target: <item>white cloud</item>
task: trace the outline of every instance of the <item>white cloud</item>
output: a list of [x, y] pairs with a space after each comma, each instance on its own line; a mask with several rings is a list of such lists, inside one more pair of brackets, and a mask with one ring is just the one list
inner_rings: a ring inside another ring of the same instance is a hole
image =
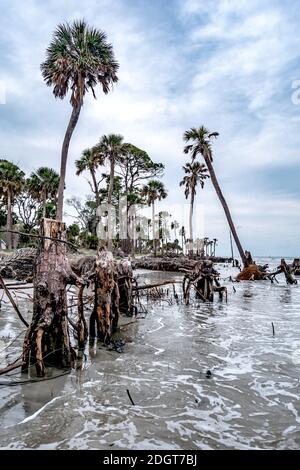
[[[106, 31], [120, 63], [119, 82], [110, 95], [104, 96], [98, 89], [97, 100], [87, 98], [70, 147], [66, 196], [85, 194], [90, 190], [85, 180], [75, 176], [74, 163], [84, 148], [94, 144], [105, 132], [116, 132], [148, 151], [152, 158], [166, 164], [165, 182], [169, 190], [169, 200], [171, 204], [183, 200], [182, 188], [178, 187], [182, 165], [187, 159], [182, 153], [182, 134], [185, 129], [202, 124], [220, 132], [220, 138], [214, 143], [216, 171], [230, 201], [235, 219], [241, 228], [243, 238], [249, 248], [261, 243], [248, 234], [259, 233], [264, 242], [263, 225], [269, 234], [270, 222], [260, 220], [260, 213], [278, 214], [295, 233], [294, 221], [299, 202], [286, 195], [282, 206], [279, 202], [271, 208], [265, 203], [270, 197], [263, 188], [256, 186], [256, 195], [252, 197], [247, 172], [256, 169], [261, 172], [272, 167], [299, 166], [298, 151], [299, 145], [298, 118], [290, 100], [292, 80], [300, 78], [294, 64], [300, 49], [300, 35], [297, 21], [290, 17], [290, 11], [274, 1], [223, 0], [213, 1], [188, 0], [174, 4], [172, 23], [165, 17], [166, 29], [157, 23], [157, 16], [164, 16], [163, 10], [151, 17], [151, 2], [145, 2], [145, 9], [139, 9], [131, 3], [88, 0], [84, 3], [73, 1], [61, 2], [54, 0], [43, 4], [32, 0], [23, 5], [13, 0], [7, 6], [1, 25], [0, 40], [4, 43], [0, 77], [7, 85], [8, 106], [1, 108], [4, 124], [0, 131], [1, 151], [7, 157], [19, 162], [28, 172], [43, 163], [59, 169], [60, 149], [70, 110], [68, 101], [55, 101], [50, 90], [43, 83], [39, 68], [52, 33], [58, 22], [81, 17]], [[224, 216], [209, 182], [204, 191], [199, 191], [198, 199], [206, 202], [207, 230], [210, 235], [226, 240], [228, 231]], [[244, 195], [235, 192], [236, 181], [245, 181]], [[280, 244], [280, 234], [273, 241], [274, 250]]]

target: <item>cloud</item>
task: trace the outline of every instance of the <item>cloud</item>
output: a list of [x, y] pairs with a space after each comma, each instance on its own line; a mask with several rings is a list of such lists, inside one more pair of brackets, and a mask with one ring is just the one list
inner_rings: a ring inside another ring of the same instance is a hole
[[[85, 148], [96, 143], [103, 133], [116, 132], [147, 151], [154, 160], [163, 162], [166, 166], [164, 181], [169, 191], [169, 204], [185, 202], [179, 183], [186, 158], [182, 153], [182, 133], [189, 127], [203, 124], [221, 133], [214, 145], [216, 171], [231, 207], [245, 246], [262, 254], [264, 246], [278, 254], [290, 231], [288, 252], [298, 254], [295, 240], [299, 239], [297, 181], [293, 176], [299, 168], [299, 108], [291, 103], [292, 81], [300, 78], [298, 64], [300, 33], [296, 2], [292, 0], [284, 4], [278, 1], [220, 0], [216, 1], [192, 0], [166, 2], [89, 0], [85, 2], [52, 0], [46, 3], [30, 0], [23, 5], [15, 0], [2, 0], [0, 44], [2, 53], [0, 60], [0, 80], [5, 83], [7, 103], [0, 106], [0, 132], [1, 154], [17, 162], [28, 172], [41, 165], [49, 165], [59, 170], [61, 144], [70, 113], [69, 100], [55, 100], [50, 89], [43, 83], [39, 69], [53, 30], [59, 22], [84, 17], [90, 23], [106, 31], [120, 63], [119, 82], [106, 97], [98, 90], [96, 102], [90, 95], [86, 100], [71, 143], [67, 177], [66, 196], [88, 194], [89, 187], [85, 179], [75, 175], [74, 162]], [[206, 233], [219, 239], [219, 250], [228, 253], [228, 229], [222, 210], [209, 181], [196, 198], [206, 203]], [[281, 221], [281, 226], [273, 233], [274, 220]], [[286, 184], [280, 174], [285, 169]], [[270, 184], [270, 168], [274, 178]]]

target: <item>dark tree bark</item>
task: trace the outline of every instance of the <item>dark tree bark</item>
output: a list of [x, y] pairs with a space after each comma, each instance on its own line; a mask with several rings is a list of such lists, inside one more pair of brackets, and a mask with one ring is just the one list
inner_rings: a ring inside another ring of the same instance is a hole
[[98, 251], [96, 258], [95, 283], [95, 298], [94, 309], [91, 315], [90, 322], [90, 337], [95, 337], [95, 324], [97, 328], [97, 338], [104, 343], [108, 344], [110, 341], [113, 333], [118, 322], [119, 311], [118, 307], [119, 303], [119, 296], [117, 280], [117, 273], [112, 254], [103, 247], [100, 247]]
[[[71, 270], [67, 257], [66, 244], [61, 242], [47, 239], [41, 239], [37, 254], [34, 278], [34, 292], [33, 315], [31, 323], [25, 337], [23, 351], [23, 359], [24, 363], [23, 370], [27, 370], [30, 364], [35, 364], [38, 378], [45, 375], [45, 362], [58, 367], [70, 367], [72, 362], [72, 353], [69, 336], [67, 316], [67, 301], [66, 284], [71, 283], [81, 285], [81, 280]], [[66, 240], [66, 232], [65, 225], [61, 222], [49, 219], [41, 219], [41, 236], [50, 237], [56, 239]]]
[[61, 159], [60, 178], [58, 191], [56, 216], [57, 220], [62, 221], [63, 213], [63, 207], [64, 193], [65, 183], [66, 169], [68, 154], [69, 146], [72, 135], [78, 121], [81, 109], [81, 104], [76, 105], [78, 106], [73, 106], [72, 112], [63, 142], [61, 154]]
[[7, 193], [7, 229], [8, 231], [6, 236], [7, 242], [7, 246], [10, 251], [12, 248], [12, 238], [13, 236], [11, 232], [12, 228], [12, 195], [10, 189], [9, 189]]
[[121, 314], [132, 316], [133, 312], [132, 293], [133, 287], [132, 283], [133, 279], [133, 275], [132, 268], [130, 261], [126, 260], [122, 260], [118, 265], [118, 278], [119, 300], [119, 310]]
[[114, 183], [115, 165], [115, 158], [113, 155], [110, 160], [110, 180], [109, 184], [107, 201], [108, 203], [108, 241], [107, 245], [109, 250], [112, 250], [113, 243], [112, 240], [113, 229], [112, 224], [112, 199]]

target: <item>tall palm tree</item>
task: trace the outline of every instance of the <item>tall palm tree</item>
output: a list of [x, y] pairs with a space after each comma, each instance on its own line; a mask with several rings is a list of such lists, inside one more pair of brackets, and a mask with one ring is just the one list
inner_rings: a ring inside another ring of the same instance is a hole
[[212, 163], [213, 161], [211, 139], [219, 135], [218, 132], [211, 132], [203, 126], [197, 128], [194, 127], [186, 131], [183, 136], [184, 140], [187, 144], [184, 149], [184, 154], [191, 154], [192, 163], [200, 155], [202, 156], [208, 169], [212, 183], [218, 196], [223, 208], [229, 225], [240, 255], [243, 262], [244, 266], [248, 265], [246, 257], [238, 236], [226, 201], [220, 187]]
[[[209, 178], [209, 175], [207, 173], [207, 169], [204, 164], [202, 164], [197, 161], [193, 163], [187, 163], [183, 167], [185, 174], [179, 185], [185, 187], [185, 191], [184, 191], [186, 199], [190, 196], [191, 197], [190, 204], [189, 226], [190, 236], [190, 242], [192, 245], [193, 239], [193, 215], [194, 203], [196, 194], [196, 190], [197, 184], [201, 184], [200, 185], [202, 189], [204, 186], [205, 179]], [[190, 254], [191, 252], [194, 250], [190, 250]]]
[[24, 173], [18, 166], [11, 162], [5, 159], [0, 159], [0, 196], [4, 201], [6, 206], [7, 212], [7, 219], [6, 224], [8, 232], [7, 233], [7, 243], [8, 249], [12, 249], [12, 234], [11, 232], [13, 223], [12, 218], [12, 211], [15, 197], [20, 194], [24, 186], [25, 182]]
[[76, 170], [76, 174], [79, 175], [85, 171], [89, 171], [92, 181], [91, 188], [95, 195], [96, 208], [98, 208], [100, 204], [100, 195], [99, 186], [105, 177], [103, 174], [100, 181], [97, 181], [96, 171], [98, 167], [104, 165], [104, 159], [98, 153], [94, 147], [90, 149], [85, 149], [82, 153], [81, 158], [75, 161]]
[[45, 167], [40, 167], [39, 169], [31, 173], [30, 177], [26, 180], [26, 185], [31, 196], [37, 200], [42, 203], [42, 217], [46, 217], [46, 208], [48, 199], [50, 198], [54, 201], [56, 201], [57, 194], [59, 185], [59, 176], [57, 172], [51, 168]]
[[163, 183], [157, 180], [150, 180], [147, 185], [143, 187], [141, 192], [142, 196], [146, 198], [146, 203], [152, 207], [152, 225], [153, 245], [154, 255], [156, 256], [156, 241], [155, 218], [155, 201], [159, 201], [167, 197], [167, 192]]
[[108, 190], [107, 196], [108, 214], [108, 228], [110, 233], [108, 233], [108, 248], [111, 249], [112, 247], [112, 235], [111, 226], [112, 220], [111, 218], [112, 200], [114, 188], [115, 176], [115, 167], [117, 162], [121, 161], [126, 151], [126, 144], [124, 144], [124, 139], [122, 135], [116, 134], [109, 134], [101, 137], [99, 143], [94, 147], [94, 151], [100, 161], [104, 162], [108, 162], [110, 166], [110, 172]]
[[57, 219], [61, 221], [63, 213], [63, 198], [65, 183], [66, 168], [69, 146], [72, 135], [78, 121], [85, 94], [91, 90], [95, 99], [95, 85], [100, 84], [105, 95], [110, 91], [112, 84], [118, 80], [117, 76], [118, 64], [115, 59], [112, 46], [107, 42], [107, 38], [105, 33], [97, 29], [89, 27], [83, 19], [72, 23], [60, 24], [55, 30], [52, 41], [46, 51], [46, 59], [41, 65], [42, 75], [47, 85], [53, 87], [54, 97], [64, 99], [70, 89], [71, 91], [70, 103], [72, 107], [72, 111], [62, 146], [61, 155], [60, 181], [59, 185], [57, 205]]

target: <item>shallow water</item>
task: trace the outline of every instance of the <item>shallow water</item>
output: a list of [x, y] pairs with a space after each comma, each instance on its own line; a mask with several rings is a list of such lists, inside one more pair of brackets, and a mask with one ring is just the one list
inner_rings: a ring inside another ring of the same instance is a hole
[[[42, 382], [4, 386], [2, 378], [0, 390], [0, 448], [76, 449], [205, 449], [234, 448], [239, 449], [300, 448], [300, 384], [299, 380], [300, 362], [300, 285], [286, 286], [284, 278], [278, 276], [279, 284], [272, 284], [268, 281], [235, 283], [224, 281], [228, 288], [228, 302], [221, 303], [216, 299], [213, 304], [194, 303], [190, 307], [162, 302], [154, 304], [145, 317], [123, 329], [120, 335], [126, 342], [123, 354], [101, 348], [91, 351], [84, 369]], [[8, 305], [2, 303], [0, 315], [0, 354], [2, 365], [16, 358], [21, 350], [22, 336], [5, 351], [1, 351], [21, 330], [19, 321]], [[141, 282], [174, 277], [180, 281], [180, 274], [139, 271]], [[233, 268], [218, 265], [222, 279], [237, 271]], [[267, 259], [272, 268], [279, 264], [279, 259]], [[9, 379], [16, 381], [23, 379], [18, 371]], [[23, 300], [20, 305], [30, 311], [30, 302]], [[135, 407], [131, 404], [126, 390], [130, 391]], [[62, 372], [51, 370], [53, 377]], [[272, 322], [276, 331], [273, 337]]]

